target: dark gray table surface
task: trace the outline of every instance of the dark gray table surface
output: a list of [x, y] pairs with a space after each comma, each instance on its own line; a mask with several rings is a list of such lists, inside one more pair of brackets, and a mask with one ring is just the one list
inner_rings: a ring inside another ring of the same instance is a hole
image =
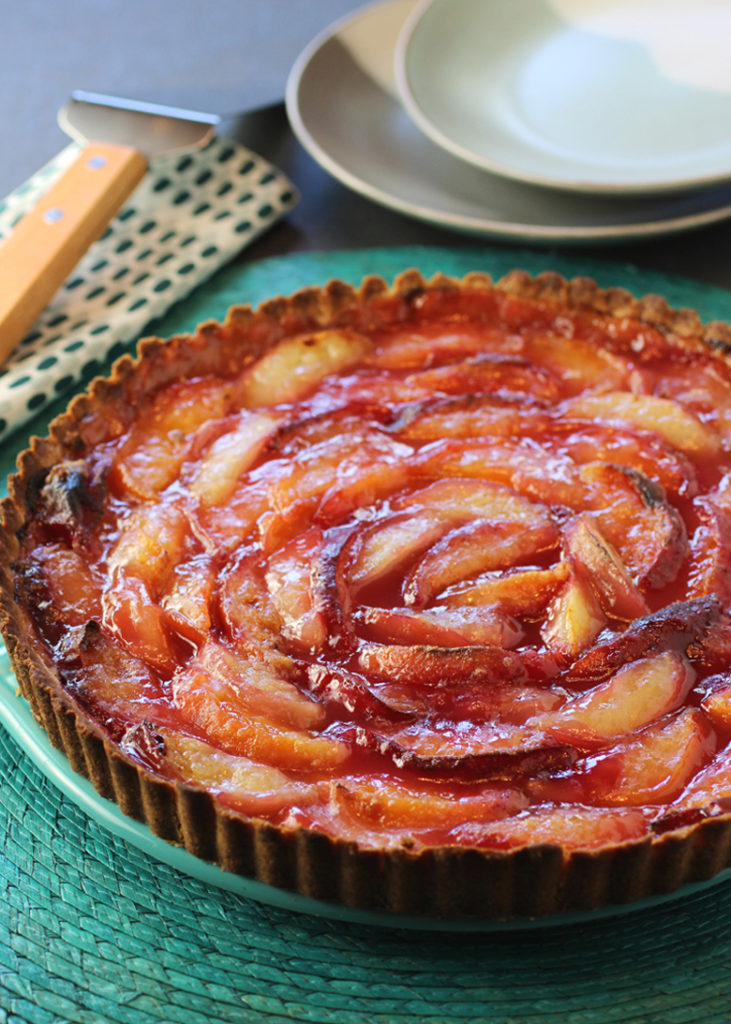
[[[58, 151], [67, 141], [55, 122], [56, 111], [76, 87], [225, 113], [240, 110], [256, 111], [237, 123], [238, 138], [276, 163], [294, 179], [304, 198], [295, 212], [245, 253], [247, 259], [296, 251], [411, 244], [480, 244], [482, 240], [432, 227], [380, 207], [339, 185], [310, 158], [291, 134], [282, 102], [289, 67], [309, 40], [332, 21], [361, 6], [356, 0], [123, 0], [0, 0], [0, 95], [4, 101], [3, 140], [0, 144], [0, 195], [6, 194]], [[665, 239], [573, 250], [609, 260], [619, 260], [731, 288], [730, 221]]]

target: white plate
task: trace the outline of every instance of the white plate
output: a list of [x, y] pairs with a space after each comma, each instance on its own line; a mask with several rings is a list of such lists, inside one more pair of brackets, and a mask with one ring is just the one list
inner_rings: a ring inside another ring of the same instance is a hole
[[731, 215], [731, 187], [719, 188], [684, 196], [611, 198], [572, 194], [527, 185], [487, 173], [450, 155], [423, 135], [400, 104], [392, 69], [397, 37], [414, 6], [414, 0], [390, 0], [348, 16], [319, 35], [297, 59], [287, 82], [287, 111], [295, 134], [314, 159], [346, 186], [380, 204], [432, 224], [494, 238], [572, 243], [634, 239], [673, 233], [719, 221]]
[[708, 0], [526, 0], [422, 0], [403, 28], [396, 50], [396, 76], [403, 103], [421, 130], [455, 155], [483, 169], [529, 183], [592, 193], [645, 193], [710, 186], [731, 178], [731, 4]]

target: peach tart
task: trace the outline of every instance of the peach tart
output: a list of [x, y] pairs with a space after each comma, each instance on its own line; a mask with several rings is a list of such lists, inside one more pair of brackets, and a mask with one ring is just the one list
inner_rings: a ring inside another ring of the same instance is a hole
[[497, 919], [591, 909], [670, 892], [731, 866], [731, 329], [665, 303], [553, 274], [424, 278], [410, 270], [390, 285], [374, 276], [357, 288], [339, 282], [230, 312], [187, 336], [142, 341], [137, 359], [122, 358], [21, 454], [2, 509], [2, 629], [23, 696], [50, 739], [100, 792], [162, 837], [227, 870], [321, 900], [416, 915]]

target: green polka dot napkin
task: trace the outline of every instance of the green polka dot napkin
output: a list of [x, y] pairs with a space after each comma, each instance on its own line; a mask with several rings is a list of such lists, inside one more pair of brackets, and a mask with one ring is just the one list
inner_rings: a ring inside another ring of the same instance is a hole
[[[295, 205], [298, 197], [292, 185], [277, 169], [242, 146], [219, 137], [203, 149], [159, 158], [101, 239], [93, 245], [0, 372], [0, 439], [123, 350], [125, 345], [144, 331], [147, 324], [167, 311]], [[0, 204], [0, 243], [22, 216], [75, 157], [79, 149], [73, 144]]]

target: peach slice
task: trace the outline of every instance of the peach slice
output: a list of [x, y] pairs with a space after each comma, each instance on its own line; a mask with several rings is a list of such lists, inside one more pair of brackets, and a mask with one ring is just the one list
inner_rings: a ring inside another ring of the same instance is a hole
[[329, 329], [295, 336], [284, 340], [263, 355], [243, 374], [238, 386], [239, 398], [249, 409], [295, 402], [308, 395], [327, 375], [339, 373], [361, 362], [371, 348], [372, 342], [367, 337], [349, 329]]
[[642, 593], [634, 583], [617, 551], [603, 536], [596, 523], [587, 515], [581, 515], [572, 520], [564, 527], [563, 536], [568, 556], [579, 575], [589, 583], [598, 596], [600, 605], [606, 613], [627, 620], [632, 620], [648, 613], [649, 609]]
[[[428, 684], [418, 687], [407, 682], [373, 682], [367, 686], [374, 699], [393, 717], [393, 713], [408, 718], [420, 717], [427, 723], [436, 714], [454, 722], [459, 720], [474, 723], [491, 723], [503, 726], [521, 726], [536, 716], [559, 708], [567, 698], [566, 692], [557, 687], [551, 688], [539, 684], [496, 680], [489, 685], [467, 679], [453, 680], [444, 685]], [[555, 746], [554, 741], [543, 743], [544, 738], [533, 731], [522, 732], [526, 747], [533, 749], [542, 745]], [[384, 713], [375, 709], [374, 718]]]
[[698, 483], [694, 465], [687, 456], [673, 448], [660, 438], [645, 434], [634, 434], [629, 431], [599, 423], [589, 424], [569, 421], [556, 422], [554, 434], [546, 439], [561, 452], [568, 456], [578, 465], [598, 461], [634, 470], [661, 485], [668, 494], [691, 497], [698, 492]]
[[471, 606], [492, 605], [504, 615], [520, 618], [532, 618], [540, 615], [568, 578], [571, 570], [568, 562], [562, 561], [549, 569], [539, 569], [534, 567], [520, 568], [505, 573], [489, 573], [474, 580], [453, 585], [440, 595], [440, 603], [448, 608]]
[[402, 710], [393, 702], [381, 699], [375, 688], [363, 675], [339, 666], [326, 666], [319, 664], [309, 664], [303, 667], [303, 673], [309, 690], [322, 704], [334, 707], [344, 720], [349, 720], [355, 716], [357, 720], [375, 722], [385, 718], [391, 720], [411, 720], [413, 716], [409, 709]]
[[243, 412], [234, 429], [220, 435], [211, 445], [197, 466], [195, 474], [190, 483], [190, 492], [203, 506], [219, 505], [228, 499], [235, 489], [240, 476], [250, 469], [277, 427], [278, 419], [270, 414]]
[[201, 633], [209, 633], [211, 625], [210, 606], [214, 591], [215, 571], [210, 555], [199, 554], [175, 566], [165, 592], [161, 595], [160, 604], [163, 609], [169, 612], [175, 612], [189, 620]]
[[423, 645], [363, 644], [358, 653], [358, 665], [363, 672], [376, 679], [399, 684], [406, 683], [419, 689], [428, 686], [445, 686], [465, 681], [475, 686], [524, 681], [535, 673], [540, 675], [540, 658], [530, 656], [536, 653], [528, 651], [521, 653], [507, 651], [500, 647], [484, 645], [478, 646], [446, 647]]
[[528, 722], [528, 726], [551, 735], [557, 740], [591, 746], [609, 739], [630, 734], [680, 707], [692, 687], [695, 675], [688, 661], [679, 654], [666, 652], [635, 661], [623, 667], [605, 682], [567, 701], [557, 711], [538, 716]]
[[314, 653], [324, 645], [327, 635], [327, 626], [323, 609], [317, 606], [312, 577], [312, 561], [323, 545], [323, 533], [318, 527], [312, 527], [269, 557], [265, 579], [275, 609], [281, 621], [281, 633], [299, 653]]
[[603, 421], [657, 434], [674, 448], [692, 457], [709, 458], [717, 454], [719, 447], [719, 436], [713, 429], [674, 401], [649, 395], [636, 395], [626, 391], [610, 391], [595, 395], [586, 395], [563, 402], [560, 407], [561, 414], [568, 417]]
[[373, 828], [398, 829], [448, 829], [471, 822], [491, 821], [517, 813], [527, 807], [527, 801], [519, 789], [506, 785], [487, 785], [462, 791], [446, 792], [423, 783], [402, 781], [385, 777], [375, 779], [347, 777], [333, 785], [331, 798], [338, 811], [352, 814]]
[[311, 733], [306, 729], [322, 721], [323, 709], [295, 687], [258, 664], [255, 654], [245, 659], [235, 658], [233, 666], [229, 660], [231, 652], [209, 646], [186, 670], [177, 673], [173, 681], [172, 692], [175, 705], [197, 731], [229, 753], [251, 758], [284, 769], [329, 769], [343, 762], [349, 755], [348, 746], [336, 739]]
[[120, 524], [119, 537], [107, 560], [108, 569], [113, 578], [123, 575], [139, 577], [152, 593], [157, 594], [164, 591], [176, 566], [186, 556], [186, 543], [190, 534], [190, 522], [182, 509], [171, 503], [146, 503], [135, 508]]
[[673, 813], [695, 808], [713, 810], [717, 802], [723, 805], [718, 809], [728, 812], [731, 807], [731, 745], [720, 750], [705, 768], [701, 769], [673, 803]]
[[482, 352], [463, 362], [449, 364], [412, 373], [404, 378], [405, 401], [441, 394], [473, 394], [486, 395], [494, 392], [524, 394], [554, 402], [559, 392], [559, 382], [550, 371], [534, 364], [518, 355], [488, 352]]
[[703, 686], [705, 693], [701, 701], [701, 708], [719, 729], [731, 732], [731, 676], [728, 672], [709, 677], [704, 682]]
[[646, 815], [638, 808], [609, 809], [578, 806], [549, 806], [533, 807], [528, 811], [493, 823], [470, 825], [454, 830], [455, 841], [492, 849], [504, 849], [537, 844], [554, 844], [566, 849], [598, 849], [639, 839], [647, 833]]
[[472, 438], [456, 440], [451, 438], [426, 444], [414, 459], [415, 470], [421, 474], [479, 479], [505, 485], [524, 497], [547, 504], [580, 507], [585, 500], [586, 488], [580, 480], [573, 462], [564, 455], [542, 450], [535, 442], [505, 438], [500, 440]]
[[231, 691], [228, 698], [230, 704], [263, 716], [270, 715], [273, 722], [298, 728], [310, 728], [323, 722], [323, 709], [292, 681], [297, 673], [294, 661], [274, 648], [262, 651], [242, 646], [232, 649], [212, 639], [203, 644], [181, 674], [202, 674], [210, 677], [212, 689], [223, 693], [227, 687]]
[[558, 541], [558, 530], [554, 523], [535, 506], [530, 506], [530, 511], [524, 510], [521, 518], [498, 521], [478, 520], [451, 531], [425, 554], [404, 579], [402, 590], [404, 603], [422, 609], [437, 595], [456, 582], [475, 576], [483, 572], [506, 568], [532, 559], [553, 547]]
[[530, 335], [526, 341], [526, 355], [538, 364], [548, 368], [573, 389], [580, 390], [596, 387], [597, 381], [601, 381], [604, 387], [621, 388], [627, 384], [631, 367], [626, 358], [597, 346], [591, 339], [546, 333]]
[[618, 743], [606, 750], [574, 765], [572, 778], [547, 777], [534, 779], [528, 785], [529, 795], [542, 801], [579, 802], [609, 806], [639, 806], [671, 802], [715, 752], [717, 739], [708, 719], [698, 709], [686, 708], [678, 713], [651, 724], [632, 737]]
[[508, 618], [497, 609], [487, 606], [480, 607], [434, 608], [420, 612], [407, 608], [385, 608], [366, 606], [358, 609], [355, 616], [360, 632], [366, 639], [384, 644], [429, 645], [444, 647], [462, 647], [470, 645], [490, 645], [505, 648], [515, 647], [522, 637], [522, 631], [516, 622]]
[[595, 800], [605, 804], [631, 806], [663, 803], [674, 799], [715, 751], [716, 737], [706, 718], [697, 709], [687, 708], [667, 721], [661, 721], [646, 728], [632, 740], [622, 745], [619, 750], [601, 757], [590, 767], [585, 776], [593, 790]]
[[352, 509], [352, 503], [378, 496], [381, 486], [389, 493], [403, 485], [405, 462], [412, 450], [373, 428], [340, 436], [334, 436], [289, 459], [276, 460], [263, 466], [251, 476], [266, 488], [270, 509], [260, 522], [260, 534], [265, 551], [269, 552], [291, 539], [316, 516], [321, 502], [325, 503], [324, 511], [317, 519], [327, 525], [330, 520], [346, 516]]
[[99, 620], [102, 614], [101, 599], [101, 583], [80, 555], [59, 542], [38, 546], [30, 553], [21, 584], [30, 606], [40, 605], [49, 609], [54, 620], [61, 626], [79, 626], [90, 620]]
[[580, 477], [587, 487], [587, 500], [583, 507], [595, 510], [592, 514], [602, 534], [619, 553], [623, 561], [639, 583], [654, 588], [660, 588], [675, 579], [687, 554], [688, 546], [684, 522], [675, 508], [666, 501], [664, 493], [657, 485], [634, 470], [598, 463], [590, 463], [580, 468]]
[[400, 768], [406, 767], [431, 774], [457, 775], [463, 779], [517, 778], [543, 771], [567, 769], [576, 759], [577, 753], [569, 744], [547, 741], [520, 728], [491, 723], [479, 724], [470, 722], [456, 723], [448, 719], [436, 719], [427, 724], [416, 722], [381, 735], [369, 728], [361, 728], [355, 738], [357, 744], [365, 749], [389, 758]]
[[428, 548], [448, 529], [448, 524], [437, 512], [419, 510], [415, 512], [403, 512], [387, 517], [367, 526], [356, 535], [343, 553], [345, 575], [354, 593], [395, 571], [414, 557]]
[[523, 340], [517, 336], [505, 335], [484, 325], [455, 324], [438, 321], [433, 323], [425, 322], [415, 329], [406, 324], [400, 324], [380, 331], [376, 337], [374, 349], [366, 357], [366, 365], [388, 371], [425, 369], [448, 362], [463, 360], [486, 350], [504, 352], [508, 354], [520, 354], [523, 348]]
[[[118, 644], [93, 619], [79, 629], [72, 653], [67, 643], [65, 654], [72, 655], [65, 669], [66, 678], [75, 682], [75, 695], [80, 703], [90, 708], [99, 719], [108, 722], [111, 714], [125, 722], [139, 722], [151, 714], [163, 720], [168, 716], [167, 702], [155, 673], [138, 654]], [[83, 667], [83, 672], [76, 673], [79, 666]]]
[[114, 587], [106, 590], [102, 598], [102, 622], [112, 635], [120, 639], [127, 649], [164, 676], [169, 676], [176, 668], [178, 663], [171, 618], [152, 599], [144, 580], [134, 576], [122, 576]]
[[694, 510], [699, 518], [699, 523], [690, 541], [690, 561], [687, 592], [690, 598], [714, 593], [727, 607], [731, 601], [731, 511], [721, 507], [710, 499], [697, 498], [694, 502]]
[[546, 619], [541, 628], [540, 634], [547, 647], [560, 658], [570, 661], [593, 642], [606, 624], [606, 620], [599, 604], [591, 588], [585, 580], [573, 574], [567, 581], [549, 606]]
[[708, 596], [670, 605], [633, 623], [621, 633], [600, 636], [596, 644], [578, 659], [568, 671], [566, 677], [569, 682], [582, 682], [604, 679], [622, 665], [659, 652], [668, 651], [687, 653], [689, 657], [696, 658], [705, 650], [722, 615], [722, 607], [716, 597]]
[[496, 396], [467, 396], [436, 399], [411, 408], [398, 426], [398, 437], [403, 440], [423, 443], [448, 438], [499, 438], [540, 434], [550, 423], [550, 417], [545, 413], [526, 405], [526, 401], [511, 402]]
[[110, 484], [123, 492], [144, 500], [151, 499], [175, 480], [188, 452], [195, 430], [210, 420], [220, 418], [227, 412], [231, 399], [230, 389], [221, 381], [203, 378], [196, 380], [178, 382], [164, 389], [141, 414], [136, 424], [119, 449], [110, 471]]
[[164, 759], [179, 777], [206, 791], [212, 791], [228, 806], [252, 815], [273, 814], [294, 804], [306, 807], [318, 798], [319, 790], [316, 784], [293, 780], [278, 768], [226, 752], [208, 742], [163, 727], [157, 731], [164, 745]]

